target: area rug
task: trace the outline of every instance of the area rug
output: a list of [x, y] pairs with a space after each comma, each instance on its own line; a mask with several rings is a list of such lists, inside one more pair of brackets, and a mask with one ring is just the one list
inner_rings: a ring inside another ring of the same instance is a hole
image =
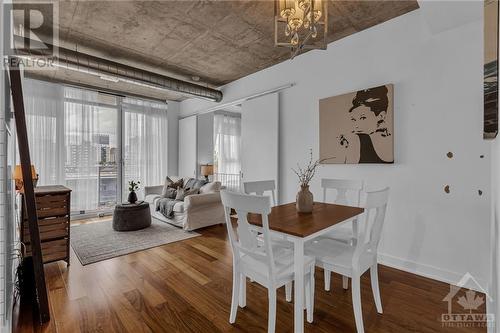
[[164, 223], [153, 220], [152, 225], [142, 230], [121, 232], [114, 231], [112, 227], [112, 220], [107, 221], [71, 226], [71, 245], [82, 265], [86, 265], [108, 259], [155, 247], [162, 245], [200, 236], [198, 233], [185, 231], [177, 227]]

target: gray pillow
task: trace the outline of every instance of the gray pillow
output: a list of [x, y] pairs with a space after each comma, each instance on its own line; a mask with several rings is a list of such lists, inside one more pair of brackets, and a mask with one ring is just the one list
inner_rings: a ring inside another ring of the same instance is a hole
[[204, 179], [196, 179], [192, 187], [191, 185], [191, 188], [199, 189], [208, 182]]
[[166, 189], [164, 189], [164, 193], [163, 197], [166, 198], [175, 199], [177, 195], [178, 190], [177, 190], [173, 188], [169, 187]]
[[187, 189], [193, 188], [197, 181], [197, 180], [193, 178], [189, 178], [189, 180], [184, 184], [184, 188]]
[[169, 177], [166, 177], [164, 185], [162, 191], [161, 196], [165, 198], [167, 197], [167, 190], [173, 182]]
[[184, 199], [186, 190], [183, 188], [179, 188], [177, 191], [175, 198], [175, 200], [183, 201]]

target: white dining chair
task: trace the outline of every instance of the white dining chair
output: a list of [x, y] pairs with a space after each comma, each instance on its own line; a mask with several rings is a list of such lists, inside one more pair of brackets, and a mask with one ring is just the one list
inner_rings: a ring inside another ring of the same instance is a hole
[[[269, 228], [268, 216], [271, 210], [269, 197], [242, 194], [233, 192], [221, 191], [221, 197], [225, 212], [226, 224], [233, 255], [233, 286], [230, 317], [228, 322], [235, 323], [238, 305], [242, 307], [246, 307], [246, 281], [247, 277], [267, 288], [269, 305], [268, 332], [274, 332], [276, 320], [276, 289], [285, 286], [287, 301], [291, 301], [291, 284], [294, 280], [294, 271], [293, 252], [283, 248], [273, 246]], [[306, 287], [305, 297], [308, 323], [313, 321], [314, 296], [314, 275], [315, 263], [313, 257], [306, 257], [304, 268]], [[248, 213], [261, 214], [262, 222], [263, 243], [259, 244], [253, 233], [247, 218]], [[233, 226], [230, 213], [233, 208], [237, 214], [237, 224]]]
[[370, 273], [372, 290], [376, 306], [377, 312], [382, 314], [382, 305], [380, 295], [378, 278], [377, 261], [378, 247], [384, 222], [389, 193], [389, 187], [382, 190], [366, 193], [366, 198], [362, 207], [365, 208], [363, 225], [360, 224], [360, 233], [356, 244], [348, 244], [331, 239], [325, 238], [310, 244], [306, 247], [306, 255], [315, 257], [317, 266], [351, 278], [352, 280], [352, 299], [356, 325], [358, 333], [364, 332], [361, 301], [360, 282], [361, 275], [369, 269]]
[[[331, 191], [336, 191], [333, 203], [342, 205], [359, 206], [361, 192], [364, 186], [364, 182], [360, 180], [332, 179], [325, 179], [321, 179], [321, 186], [323, 190], [323, 202], [327, 204], [327, 193]], [[350, 244], [355, 244], [357, 235], [357, 220], [353, 219], [347, 223], [339, 226], [324, 236], [325, 237], [329, 238]], [[331, 272], [325, 269], [324, 272], [324, 288], [327, 292], [330, 290], [331, 280]], [[343, 275], [343, 288], [348, 290], [348, 278]]]
[[275, 193], [276, 189], [276, 185], [274, 180], [264, 180], [262, 181], [258, 181], [244, 182], [243, 185], [244, 192], [247, 194], [254, 194], [262, 196], [264, 193], [269, 192], [271, 193], [273, 207], [277, 205], [276, 200], [276, 195]]
[[[253, 194], [262, 196], [270, 192], [272, 201], [272, 206], [276, 206], [276, 194], [275, 196], [276, 185], [274, 180], [265, 180], [261, 181], [244, 182], [243, 187], [244, 193], [249, 194]], [[286, 237], [272, 235], [273, 239], [277, 242], [279, 242], [279, 246], [293, 248], [293, 244], [286, 239]], [[262, 235], [260, 232], [260, 228], [253, 226], [252, 227], [257, 234], [255, 235], [261, 243], [262, 240]]]

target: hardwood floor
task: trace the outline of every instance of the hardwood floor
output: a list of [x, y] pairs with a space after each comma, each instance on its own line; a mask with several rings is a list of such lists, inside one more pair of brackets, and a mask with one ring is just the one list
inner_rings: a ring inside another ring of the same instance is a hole
[[[231, 280], [232, 258], [225, 227], [219, 225], [199, 231], [202, 236], [158, 247], [86, 266], [82, 266], [71, 250], [71, 266], [67, 267], [63, 261], [45, 265], [46, 276], [52, 320], [44, 326], [33, 325], [30, 305], [22, 305], [20, 309], [16, 309], [15, 332], [202, 332], [265, 332], [267, 327], [267, 290], [254, 283], [247, 282], [247, 308], [239, 309], [236, 324], [228, 324], [232, 284]], [[371, 293], [369, 272], [362, 277], [362, 297], [364, 320], [366, 332], [486, 332], [486, 328], [443, 328], [440, 321], [441, 314], [448, 311], [447, 303], [442, 301], [449, 291], [449, 285], [386, 267], [380, 266], [379, 275], [384, 314], [377, 314]], [[305, 332], [355, 332], [350, 290], [343, 291], [339, 275], [332, 275], [332, 292], [323, 291], [323, 273], [319, 268], [316, 272], [316, 290], [314, 323], [305, 325]], [[278, 291], [277, 320], [276, 332], [293, 332], [293, 303], [285, 302], [284, 289]], [[461, 309], [460, 305], [455, 304], [453, 308]], [[485, 313], [483, 305], [479, 312]]]

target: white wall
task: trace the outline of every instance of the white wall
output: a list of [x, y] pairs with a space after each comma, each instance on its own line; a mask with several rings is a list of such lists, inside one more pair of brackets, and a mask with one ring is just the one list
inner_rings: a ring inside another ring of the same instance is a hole
[[207, 113], [198, 116], [197, 125], [197, 157], [198, 167], [197, 172], [199, 176], [200, 170], [200, 165], [205, 164], [213, 164], [214, 148], [213, 136], [214, 126], [214, 113]]
[[[319, 180], [323, 177], [365, 179], [371, 189], [391, 186], [391, 197], [380, 251], [383, 263], [444, 281], [457, 282], [464, 273], [469, 272], [484, 284], [489, 274], [490, 172], [489, 143], [482, 140], [482, 48], [482, 20], [470, 20], [458, 27], [448, 27], [437, 33], [429, 28], [429, 20], [435, 20], [447, 13], [429, 8], [415, 11], [330, 44], [327, 51], [313, 51], [223, 86], [224, 101], [229, 101], [295, 81], [296, 86], [280, 93], [280, 202], [293, 202], [297, 189], [297, 180], [290, 168], [306, 159], [310, 147], [318, 157], [318, 103], [319, 99], [386, 83], [395, 83], [395, 165], [331, 165], [321, 168], [311, 186], [316, 198], [321, 198]], [[181, 103], [181, 117], [214, 104], [196, 100], [188, 100]], [[481, 18], [482, 2], [478, 1], [472, 7]], [[451, 194], [445, 194], [442, 188], [448, 183], [451, 187]], [[451, 150], [455, 156], [451, 161], [445, 156]], [[480, 188], [484, 195], [477, 195]]]
[[168, 104], [167, 116], [168, 118], [168, 146], [167, 150], [168, 156], [168, 168], [166, 175], [178, 175], [178, 167], [179, 131], [179, 121], [178, 121], [180, 109], [180, 104], [177, 102], [173, 102], [169, 101]]
[[197, 117], [195, 116], [190, 117], [179, 120], [179, 159], [178, 174], [182, 177], [196, 177], [198, 168], [197, 159]]

